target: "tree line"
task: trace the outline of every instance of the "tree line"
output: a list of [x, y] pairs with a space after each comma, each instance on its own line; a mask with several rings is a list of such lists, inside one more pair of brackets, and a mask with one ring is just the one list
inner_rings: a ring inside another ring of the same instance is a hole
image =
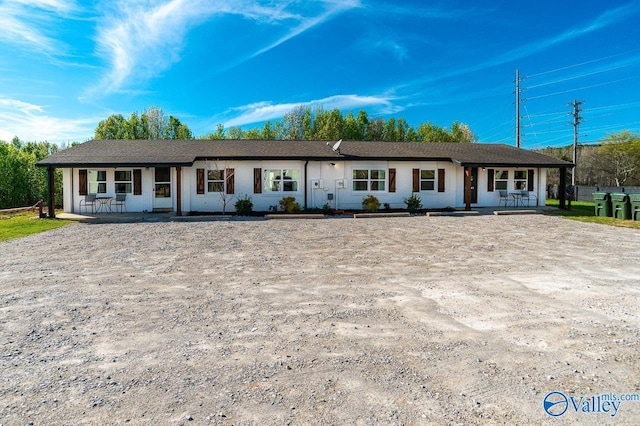
[[[640, 134], [626, 131], [609, 134], [596, 145], [586, 145], [578, 147], [576, 174], [576, 185], [612, 187], [631, 186], [640, 186]], [[537, 151], [559, 159], [573, 162], [573, 145], [555, 148], [548, 147]], [[551, 169], [548, 178], [550, 184], [559, 184], [559, 171]]]
[[[403, 118], [373, 119], [364, 111], [344, 115], [337, 109], [328, 111], [321, 108], [313, 109], [300, 105], [284, 115], [283, 119], [265, 123], [259, 128], [245, 130], [238, 127], [226, 129], [220, 123], [215, 132], [199, 137], [202, 139], [335, 140], [364, 140], [431, 142], [476, 142], [477, 138], [466, 124], [455, 121], [449, 129], [426, 122], [415, 128], [409, 125]], [[10, 142], [0, 141], [0, 209], [34, 205], [40, 197], [48, 201], [48, 190], [46, 169], [35, 166], [37, 162], [64, 148], [49, 142], [23, 142], [16, 136]], [[627, 131], [609, 134], [599, 145], [580, 146], [576, 179], [580, 185], [599, 186], [631, 186], [640, 185], [640, 135]], [[166, 116], [161, 108], [149, 107], [143, 114], [134, 113], [127, 119], [120, 114], [111, 115], [98, 123], [95, 132], [95, 139], [195, 139], [189, 127], [174, 116]], [[572, 161], [572, 145], [561, 148], [546, 148], [537, 151], [563, 160]], [[62, 205], [62, 170], [56, 169], [55, 174], [56, 196], [55, 204]], [[558, 170], [549, 169], [548, 183], [559, 183]]]
[[[35, 166], [37, 162], [58, 151], [59, 147], [55, 144], [47, 142], [24, 142], [15, 136], [10, 142], [0, 141], [0, 209], [35, 205], [38, 199], [48, 200], [48, 192], [47, 169]], [[58, 168], [55, 172], [55, 185], [58, 189], [62, 188], [62, 170]], [[56, 205], [62, 205], [62, 191], [57, 190], [55, 201]]]
[[[321, 106], [315, 109], [302, 105], [286, 113], [282, 120], [268, 121], [261, 127], [246, 129], [237, 126], [226, 129], [223, 124], [218, 124], [216, 130], [199, 137], [199, 139], [294, 140], [323, 140], [396, 141], [431, 142], [476, 142], [477, 138], [468, 125], [455, 121], [449, 129], [428, 122], [420, 124], [416, 129], [403, 118], [375, 119], [369, 117], [367, 111], [359, 111], [356, 116], [351, 112], [344, 114], [338, 109], [324, 110]], [[100, 122], [96, 128], [94, 139], [195, 139], [189, 127], [173, 116], [166, 116], [159, 107], [149, 107], [145, 113], [139, 114], [134, 111], [128, 119], [120, 114], [115, 114]]]
[[412, 126], [403, 118], [390, 118], [386, 120], [379, 118], [371, 118], [366, 111], [361, 110], [355, 115], [351, 112], [344, 114], [338, 109], [324, 110], [321, 106], [313, 110], [307, 106], [301, 105], [286, 113], [282, 119], [274, 122], [268, 121], [260, 128], [255, 128], [244, 130], [239, 127], [233, 127], [227, 130], [222, 124], [218, 125], [216, 131], [201, 137], [205, 139], [239, 139], [262, 140], [336, 140], [341, 139], [363, 141], [401, 141], [424, 142], [476, 142], [477, 138], [473, 133], [468, 125], [455, 121], [449, 129], [435, 125], [429, 122], [423, 123], [416, 128]]

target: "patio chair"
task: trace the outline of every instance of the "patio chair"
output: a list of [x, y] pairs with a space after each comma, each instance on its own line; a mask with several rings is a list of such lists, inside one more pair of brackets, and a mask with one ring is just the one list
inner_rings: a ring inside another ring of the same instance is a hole
[[120, 213], [122, 213], [124, 208], [124, 211], [126, 211], [126, 207], [125, 203], [126, 197], [126, 193], [117, 193], [114, 200], [113, 198], [111, 201], [111, 206], [115, 205], [117, 212], [117, 208], [120, 207]]
[[521, 193], [521, 197], [523, 204], [526, 199], [527, 205], [528, 206], [530, 206], [530, 202], [532, 198], [533, 200], [534, 198], [536, 206], [537, 204], [537, 199], [536, 195], [526, 190], [522, 190]]
[[506, 190], [498, 190], [499, 196], [500, 197], [499, 201], [499, 205], [501, 205], [501, 204], [504, 199], [504, 206], [507, 207], [507, 205], [510, 199], [512, 199]]
[[82, 207], [84, 204], [85, 208], [85, 212], [87, 211], [87, 207], [90, 206], [92, 214], [95, 213], [96, 203], [97, 202], [95, 193], [89, 193], [81, 200], [79, 205], [80, 209], [80, 213], [82, 213]]

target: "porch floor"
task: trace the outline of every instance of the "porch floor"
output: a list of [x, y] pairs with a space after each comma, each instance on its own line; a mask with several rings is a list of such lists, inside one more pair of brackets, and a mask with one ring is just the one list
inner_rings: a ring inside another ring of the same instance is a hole
[[[122, 213], [99, 213], [95, 214], [57, 213], [55, 218], [86, 223], [123, 223], [146, 222], [166, 222], [173, 221], [190, 222], [213, 221], [247, 221], [266, 220], [266, 216], [243, 216], [214, 214], [208, 215], [189, 215], [177, 216], [175, 212], [126, 212]], [[472, 208], [470, 212], [463, 209], [435, 211], [428, 211], [425, 216], [456, 216], [479, 215], [504, 215], [527, 214], [543, 214], [558, 210], [556, 207], [539, 206], [537, 207], [484, 207]], [[398, 212], [388, 213], [381, 211], [376, 213], [367, 215], [367, 217], [382, 217], [397, 216]], [[327, 218], [354, 218], [359, 214], [345, 214], [334, 216], [327, 216]], [[301, 215], [287, 215], [293, 219], [301, 219], [307, 217], [302, 213]]]

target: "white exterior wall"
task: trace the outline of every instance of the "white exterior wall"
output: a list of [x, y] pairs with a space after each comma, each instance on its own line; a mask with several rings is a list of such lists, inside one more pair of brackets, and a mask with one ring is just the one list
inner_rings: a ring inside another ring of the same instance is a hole
[[[371, 194], [376, 196], [382, 204], [389, 203], [391, 208], [407, 208], [403, 200], [412, 194], [413, 184], [413, 169], [429, 169], [437, 172], [434, 191], [419, 191], [424, 209], [435, 209], [451, 207], [464, 208], [464, 168], [449, 162], [363, 161], [308, 161], [307, 166], [307, 176], [305, 176], [305, 161], [226, 161], [217, 165], [222, 169], [234, 168], [234, 193], [226, 196], [226, 212], [235, 212], [234, 203], [245, 194], [251, 196], [254, 211], [268, 211], [271, 206], [278, 206], [278, 202], [285, 196], [293, 196], [300, 205], [304, 207], [306, 189], [307, 209], [322, 209], [325, 204], [335, 209], [360, 210], [363, 197]], [[190, 167], [182, 167], [181, 178], [182, 212], [223, 212], [223, 199], [219, 193], [208, 193], [205, 178], [205, 194], [197, 194], [197, 169], [216, 169], [216, 163], [201, 161]], [[254, 168], [267, 169], [300, 169], [301, 176], [298, 191], [254, 194]], [[154, 207], [154, 167], [141, 169], [142, 195], [126, 194], [126, 212], [152, 211]], [[353, 169], [380, 169], [386, 172], [385, 191], [353, 191]], [[79, 194], [79, 168], [63, 169], [64, 200], [64, 211], [78, 213], [80, 200], [85, 197]], [[478, 167], [478, 202], [474, 207], [499, 205], [498, 191], [488, 192], [488, 172]], [[538, 199], [538, 206], [546, 203], [546, 168], [534, 170], [534, 192]], [[177, 211], [177, 168], [171, 167], [171, 179], [172, 209]], [[107, 196], [115, 197], [114, 168], [100, 168], [94, 170], [107, 170]], [[389, 192], [389, 168], [396, 170], [396, 192]], [[445, 169], [445, 192], [438, 192], [438, 169]], [[513, 190], [515, 168], [497, 168], [493, 170], [509, 170], [508, 190]], [[134, 170], [127, 168], [119, 168], [116, 170]]]
[[[126, 170], [141, 169], [142, 195], [133, 195], [133, 191], [126, 196], [125, 207], [126, 211], [133, 212], [140, 212], [144, 210], [152, 211], [154, 180], [154, 168], [119, 168], [116, 170]], [[63, 184], [65, 189], [64, 196], [64, 211], [71, 213], [80, 213], [80, 201], [84, 199], [84, 195], [79, 195], [79, 168], [74, 168], [70, 169], [64, 169], [63, 176]], [[115, 168], [101, 168], [89, 169], [81, 168], [87, 170], [106, 170], [106, 182], [107, 192], [98, 196], [106, 196], [115, 197]], [[175, 178], [171, 184], [175, 187]], [[85, 210], [83, 204], [82, 214]], [[174, 175], [176, 170], [173, 170]]]

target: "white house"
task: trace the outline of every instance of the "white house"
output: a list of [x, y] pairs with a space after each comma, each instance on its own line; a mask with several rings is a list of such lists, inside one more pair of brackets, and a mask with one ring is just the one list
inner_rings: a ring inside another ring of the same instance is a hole
[[433, 209], [497, 206], [504, 202], [500, 197], [500, 192], [528, 191], [533, 205], [545, 204], [547, 168], [560, 168], [562, 179], [573, 164], [541, 154], [505, 145], [492, 144], [390, 142], [346, 141], [338, 144], [321, 141], [203, 140], [92, 140], [58, 152], [41, 161], [38, 165], [43, 167], [63, 169], [64, 212], [80, 212], [87, 195], [94, 194], [100, 199], [111, 202], [117, 194], [126, 194], [123, 207], [129, 212], [156, 211], [174, 211], [177, 215], [194, 212], [232, 212], [237, 198], [246, 195], [251, 197], [255, 211], [267, 211], [285, 196], [293, 196], [303, 208], [361, 209], [362, 198], [371, 194], [392, 208], [405, 208], [404, 199], [414, 193], [419, 194], [424, 208]]

